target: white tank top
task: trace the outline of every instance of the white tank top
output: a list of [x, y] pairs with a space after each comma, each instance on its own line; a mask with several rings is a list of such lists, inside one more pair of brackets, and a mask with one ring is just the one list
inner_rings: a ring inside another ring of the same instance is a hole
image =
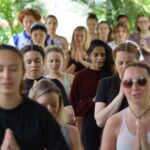
[[[135, 135], [129, 131], [126, 121], [126, 113], [127, 109], [126, 108], [123, 112], [123, 119], [121, 127], [119, 133], [117, 140], [116, 146], [116, 150], [133, 150], [134, 141], [135, 137]], [[149, 147], [150, 147], [150, 130], [147, 134]]]

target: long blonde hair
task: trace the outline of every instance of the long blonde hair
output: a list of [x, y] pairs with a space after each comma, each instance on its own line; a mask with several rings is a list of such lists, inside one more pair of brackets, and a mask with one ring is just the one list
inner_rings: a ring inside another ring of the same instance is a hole
[[[43, 95], [49, 93], [54, 92], [59, 95], [59, 108], [57, 113], [56, 120], [59, 122], [57, 123], [64, 124], [68, 121], [67, 120], [64, 114], [64, 110], [63, 99], [60, 89], [51, 81], [49, 80], [51, 79], [42, 79], [38, 81], [31, 89], [29, 93], [29, 97], [34, 100], [37, 101], [38, 98]], [[49, 100], [51, 100], [50, 98]]]
[[72, 38], [70, 46], [70, 51], [73, 52], [75, 51], [76, 47], [75, 48], [74, 38], [75, 32], [80, 31], [86, 32], [85, 33], [85, 42], [83, 46], [84, 49], [87, 50], [89, 45], [88, 35], [87, 30], [84, 26], [77, 26], [74, 30], [72, 36]]

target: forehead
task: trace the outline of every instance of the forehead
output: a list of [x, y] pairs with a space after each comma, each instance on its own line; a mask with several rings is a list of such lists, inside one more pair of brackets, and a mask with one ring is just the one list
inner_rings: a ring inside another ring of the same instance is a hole
[[104, 23], [102, 23], [98, 25], [100, 26], [98, 27], [108, 27], [108, 24]]
[[25, 15], [23, 19], [24, 20], [33, 20], [35, 18], [31, 15]]
[[50, 17], [48, 18], [47, 18], [46, 22], [53, 22], [57, 23], [57, 22], [56, 18]]
[[77, 30], [74, 32], [74, 36], [79, 35], [85, 35], [87, 33], [83, 30]]
[[87, 20], [87, 23], [97, 23], [97, 20], [93, 18], [91, 18]]
[[148, 77], [149, 77], [147, 70], [143, 68], [135, 66], [131, 66], [127, 68], [126, 68], [124, 72], [123, 78], [137, 78], [141, 76]]
[[41, 95], [38, 99], [38, 101], [42, 103], [46, 103], [50, 104], [53, 103], [59, 103], [59, 95], [55, 92], [48, 92], [48, 93]]
[[123, 60], [121, 61], [126, 60], [127, 61], [128, 60], [129, 61], [135, 59], [136, 59], [135, 55], [132, 53], [122, 51], [118, 51], [116, 54], [116, 60]]
[[92, 53], [105, 53], [105, 48], [102, 46], [97, 46], [93, 49]]
[[145, 16], [140, 16], [138, 19], [138, 21], [149, 20], [149, 18]]
[[55, 57], [60, 57], [58, 58], [62, 57], [61, 53], [54, 51], [52, 51], [48, 53], [47, 56], [50, 57], [54, 58]]
[[46, 34], [45, 31], [44, 31], [40, 29], [36, 29], [38, 30], [33, 30], [31, 34], [31, 35], [40, 33], [45, 34]]
[[41, 52], [33, 51], [28, 51], [30, 52], [26, 52], [24, 55], [23, 53], [24, 59], [31, 59], [38, 58], [43, 59], [41, 54], [39, 53]]
[[21, 60], [22, 58], [16, 53], [12, 51], [5, 49], [4, 50], [0, 50], [0, 64], [22, 64], [19, 62], [23, 62]]

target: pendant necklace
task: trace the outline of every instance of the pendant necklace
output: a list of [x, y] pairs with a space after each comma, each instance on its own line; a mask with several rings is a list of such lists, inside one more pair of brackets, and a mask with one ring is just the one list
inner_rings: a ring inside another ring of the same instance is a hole
[[129, 107], [130, 110], [134, 117], [139, 120], [145, 115], [146, 115], [149, 110], [150, 110], [150, 106], [139, 116], [137, 116], [133, 110]]

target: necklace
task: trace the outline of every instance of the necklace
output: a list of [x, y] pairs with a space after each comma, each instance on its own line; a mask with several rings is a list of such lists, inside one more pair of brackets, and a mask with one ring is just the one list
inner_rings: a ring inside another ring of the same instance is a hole
[[[130, 110], [133, 115], [137, 120], [135, 123], [137, 126], [138, 120], [139, 120], [145, 115], [147, 114], [150, 109], [150, 105], [140, 116], [137, 116], [135, 112], [129, 107]], [[142, 146], [140, 142], [140, 145], [139, 150], [142, 150]]]
[[143, 116], [147, 114], [147, 113], [150, 109], [150, 105], [140, 116], [137, 116], [134, 111], [130, 108], [129, 108], [131, 112], [134, 116], [135, 118], [140, 120]]

